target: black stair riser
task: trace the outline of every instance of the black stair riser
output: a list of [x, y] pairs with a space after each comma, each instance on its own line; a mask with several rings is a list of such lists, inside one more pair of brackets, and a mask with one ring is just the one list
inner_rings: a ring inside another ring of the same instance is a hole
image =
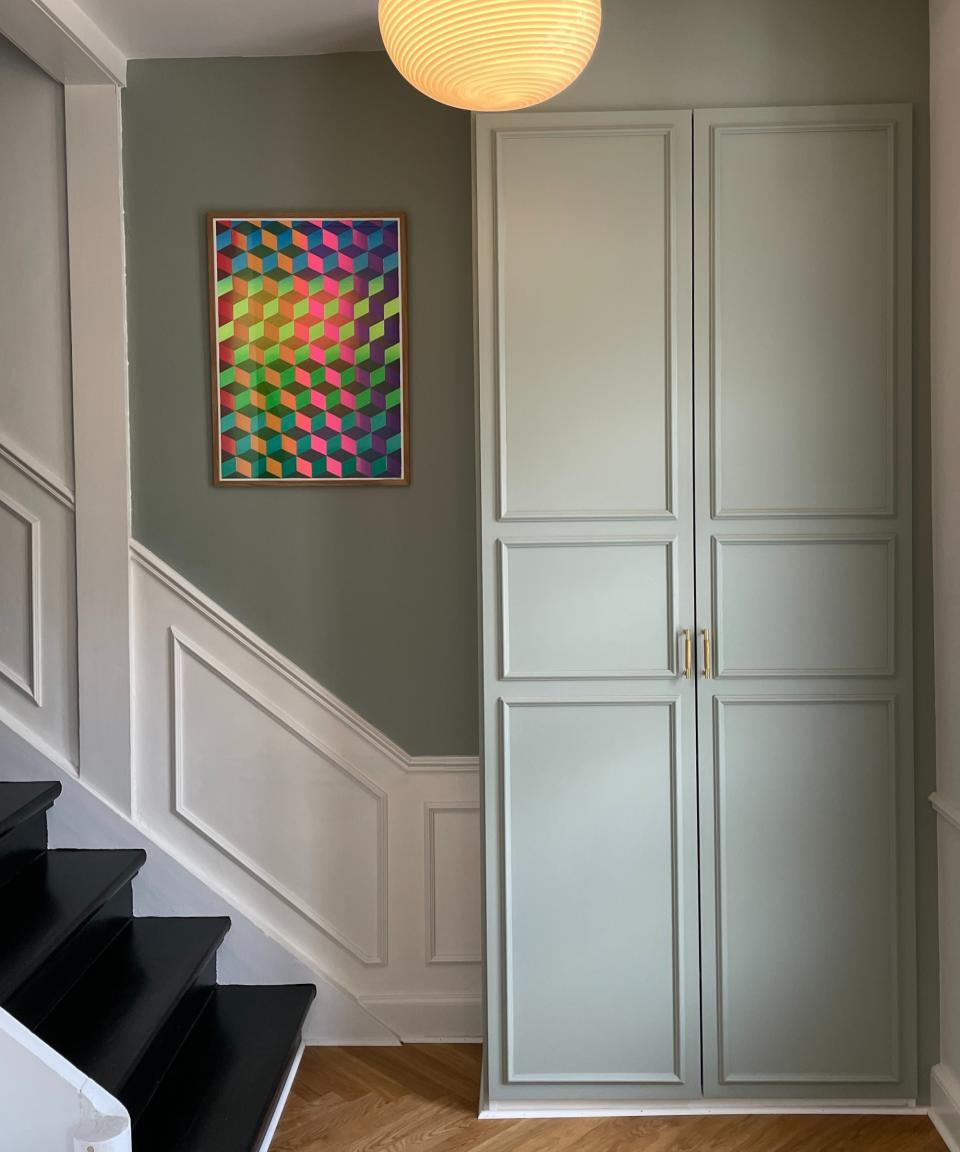
[[148, 918], [133, 919], [38, 1030], [39, 1036], [113, 1095], [119, 1095], [183, 999], [207, 970], [230, 924], [224, 917], [170, 918]]
[[316, 991], [310, 986], [262, 987], [216, 986], [207, 1006], [133, 1132], [136, 1152], [252, 1152], [259, 1149], [300, 1044], [302, 1025]]
[[35, 1031], [78, 982], [123, 929], [132, 917], [132, 885], [127, 883], [76, 933], [51, 956], [2, 1006], [26, 1026]]
[[45, 852], [21, 870], [12, 881], [0, 888], [0, 922], [18, 927], [0, 934], [0, 1003], [4, 1003], [85, 926], [114, 895], [130, 884], [147, 857], [142, 850], [59, 850]]
[[35, 783], [2, 781], [0, 785], [0, 839], [13, 829], [40, 813], [49, 809], [61, 792], [62, 786], [57, 782], [45, 782]]
[[41, 811], [15, 827], [0, 838], [0, 887], [13, 878], [16, 874], [44, 851], [47, 845], [47, 832], [46, 811]]
[[128, 1110], [132, 1124], [136, 1123], [151, 1101], [167, 1071], [171, 1068], [206, 1006], [216, 984], [216, 955], [210, 960], [193, 987], [184, 997], [120, 1092], [119, 1097]]

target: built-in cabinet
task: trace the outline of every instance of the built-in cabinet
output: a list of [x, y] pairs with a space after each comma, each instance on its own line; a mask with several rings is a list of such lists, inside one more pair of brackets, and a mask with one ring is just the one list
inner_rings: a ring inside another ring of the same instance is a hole
[[900, 106], [481, 116], [475, 121], [483, 646], [487, 1086], [491, 1110], [567, 1102], [678, 1102], [707, 1098], [906, 1101], [915, 1097], [910, 472], [910, 111]]

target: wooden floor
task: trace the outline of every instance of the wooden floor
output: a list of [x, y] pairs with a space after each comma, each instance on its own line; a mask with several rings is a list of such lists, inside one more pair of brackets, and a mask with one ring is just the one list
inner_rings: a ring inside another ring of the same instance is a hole
[[489, 1152], [566, 1152], [888, 1152], [944, 1152], [945, 1146], [926, 1116], [741, 1116], [481, 1121], [476, 1119], [481, 1049], [475, 1045], [408, 1045], [391, 1048], [307, 1048], [270, 1152], [467, 1152], [477, 1148]]

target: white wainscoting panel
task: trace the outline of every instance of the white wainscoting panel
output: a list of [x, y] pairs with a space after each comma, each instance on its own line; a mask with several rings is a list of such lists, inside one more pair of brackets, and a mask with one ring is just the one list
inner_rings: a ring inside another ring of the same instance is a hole
[[40, 632], [39, 557], [40, 536], [38, 519], [0, 491], [0, 602], [6, 607], [0, 618], [0, 677], [23, 692], [35, 705], [40, 706]]
[[473, 757], [411, 757], [138, 544], [133, 546], [131, 567], [134, 647], [134, 817], [154, 839], [184, 860], [254, 922], [349, 994], [403, 1038], [477, 1037], [481, 1035], [478, 762]]
[[70, 505], [6, 452], [0, 455], [0, 676], [0, 719], [62, 765], [75, 771], [77, 760], [76, 608], [73, 513]]
[[[386, 794], [336, 757], [291, 718], [282, 715], [252, 687], [235, 678], [230, 671], [173, 630], [175, 757], [175, 811], [189, 824], [259, 878], [273, 891], [366, 964], [386, 961]], [[349, 877], [347, 885], [329, 885], [321, 880], [327, 876]], [[230, 718], [211, 730], [208, 717]]]
[[[0, 286], [0, 346], [4, 350], [0, 369], [0, 444], [10, 443], [20, 456], [26, 456], [63, 486], [73, 488], [73, 438], [70, 353], [71, 337], [63, 87], [37, 66], [30, 47], [9, 32], [13, 5], [4, 4], [0, 20], [0, 105], [6, 113], [0, 120], [0, 153], [5, 158], [0, 174], [0, 198], [4, 211], [0, 234], [5, 275]], [[26, 49], [26, 56], [14, 46], [19, 43]]]
[[29, 49], [40, 45], [19, 36], [24, 29], [8, 4], [0, 18], [7, 40], [0, 36], [0, 105], [9, 113], [0, 119], [0, 199], [5, 207], [0, 232], [6, 275], [0, 289], [0, 462], [0, 719], [66, 770], [76, 772], [78, 753], [73, 432], [70, 352], [71, 340], [63, 86], [32, 62], [39, 58]]

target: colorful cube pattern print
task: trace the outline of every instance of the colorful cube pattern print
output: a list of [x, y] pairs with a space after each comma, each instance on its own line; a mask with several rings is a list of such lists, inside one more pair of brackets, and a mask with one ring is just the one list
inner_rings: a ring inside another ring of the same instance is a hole
[[216, 479], [220, 482], [341, 482], [408, 483], [406, 381], [404, 335], [404, 219], [399, 215], [373, 218], [307, 217], [210, 218], [214, 324], [213, 344], [216, 434]]

